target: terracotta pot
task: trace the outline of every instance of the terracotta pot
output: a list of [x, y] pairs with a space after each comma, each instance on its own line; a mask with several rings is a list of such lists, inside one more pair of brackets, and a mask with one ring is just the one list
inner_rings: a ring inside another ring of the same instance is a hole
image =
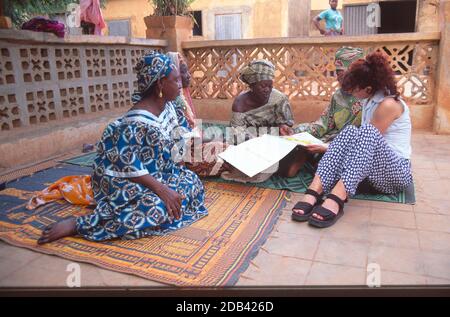
[[12, 22], [10, 18], [5, 16], [0, 16], [0, 29], [12, 29]]
[[177, 51], [181, 52], [181, 42], [192, 39], [193, 20], [189, 17], [181, 16], [147, 16], [143, 18], [147, 28], [146, 33], [146, 37], [150, 39], [164, 39], [168, 41], [167, 51]]
[[143, 18], [148, 30], [149, 29], [154, 28], [188, 28], [193, 29], [193, 23], [192, 18], [183, 16], [147, 16]]

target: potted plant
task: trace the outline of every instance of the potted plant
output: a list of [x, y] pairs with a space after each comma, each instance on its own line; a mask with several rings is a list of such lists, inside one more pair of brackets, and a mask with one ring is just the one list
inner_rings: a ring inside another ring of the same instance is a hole
[[195, 0], [150, 0], [154, 9], [154, 14], [144, 18], [145, 23], [147, 28], [146, 33], [146, 38], [159, 39], [164, 39], [168, 40], [169, 44], [167, 49], [170, 51], [181, 51], [181, 41], [192, 39], [193, 18], [189, 11], [189, 5]]

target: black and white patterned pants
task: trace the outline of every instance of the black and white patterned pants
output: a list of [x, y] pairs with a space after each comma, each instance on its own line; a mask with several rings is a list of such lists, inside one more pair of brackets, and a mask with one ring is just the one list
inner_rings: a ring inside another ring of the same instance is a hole
[[354, 126], [347, 126], [333, 141], [318, 165], [317, 174], [321, 181], [324, 193], [329, 193], [340, 179], [342, 180], [349, 196], [353, 196], [359, 184], [366, 179], [377, 190], [381, 192], [390, 194], [401, 192], [413, 182], [410, 161], [400, 157], [389, 147], [384, 138], [377, 128], [370, 124], [366, 124], [358, 128]]

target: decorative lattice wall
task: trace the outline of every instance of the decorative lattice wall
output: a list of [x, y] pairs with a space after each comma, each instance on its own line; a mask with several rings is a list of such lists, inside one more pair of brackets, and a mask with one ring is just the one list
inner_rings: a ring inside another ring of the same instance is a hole
[[68, 44], [42, 43], [25, 44], [12, 42], [0, 39], [0, 131], [9, 130], [27, 126], [40, 125], [65, 118], [81, 117], [90, 113], [102, 113], [113, 109], [124, 108], [131, 106], [130, 97], [135, 86], [136, 76], [133, 69], [137, 59], [146, 51], [152, 49], [162, 50], [161, 46], [132, 45], [96, 43], [72, 43]]
[[190, 71], [193, 76], [191, 92], [193, 98], [211, 98], [230, 99], [235, 97], [241, 92], [247, 89], [246, 85], [239, 80], [239, 69], [254, 59], [269, 59], [276, 67], [276, 76], [274, 80], [274, 87], [287, 94], [291, 101], [328, 101], [338, 86], [335, 76], [334, 58], [336, 50], [343, 46], [357, 46], [363, 48], [366, 53], [378, 50], [386, 53], [389, 57], [391, 65], [396, 72], [399, 90], [406, 101], [410, 104], [429, 104], [433, 102], [436, 70], [437, 66], [439, 49], [439, 34], [428, 34], [422, 38], [420, 33], [411, 35], [399, 34], [370, 36], [366, 39], [349, 37], [333, 40], [332, 38], [300, 39], [291, 40], [275, 39], [264, 40], [265, 44], [258, 44], [254, 39], [255, 45], [248, 45], [245, 40], [216, 42], [208, 41], [203, 44], [199, 42], [192, 42], [185, 44], [184, 52], [187, 57]]

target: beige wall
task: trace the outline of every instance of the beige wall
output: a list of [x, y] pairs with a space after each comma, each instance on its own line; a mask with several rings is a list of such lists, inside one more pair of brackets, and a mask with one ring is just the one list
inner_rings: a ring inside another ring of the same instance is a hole
[[212, 40], [215, 38], [215, 14], [233, 14], [238, 13], [242, 14], [242, 38], [249, 38], [274, 37], [287, 36], [287, 1], [285, 0], [202, 0], [197, 0], [190, 6], [194, 10], [199, 10], [203, 11], [203, 30], [204, 32], [203, 39]]
[[[345, 5], [358, 4], [365, 4], [373, 2], [394, 1], [400, 1], [398, 0], [338, 0], [338, 9], [343, 9], [341, 8]], [[311, 10], [324, 10], [329, 8], [329, 0], [311, 0]], [[421, 1], [423, 0], [418, 0]]]
[[[197, 11], [203, 11], [202, 18], [203, 30], [204, 36], [196, 39], [214, 40], [215, 36], [215, 14], [239, 13], [242, 14], [242, 38], [281, 37], [288, 36], [288, 0], [197, 0], [191, 5], [191, 9]], [[124, 19], [130, 18], [131, 22], [131, 31], [133, 37], [145, 37], [146, 29], [143, 18], [153, 12], [152, 7], [148, 0], [108, 0], [106, 7], [103, 11], [105, 20]]]
[[[131, 23], [131, 33], [133, 37], [144, 38], [146, 37], [146, 27], [143, 18], [146, 16], [150, 15], [153, 11], [152, 7], [148, 0], [108, 0], [106, 6], [102, 11], [105, 20], [130, 19]], [[107, 34], [107, 27], [103, 34]]]
[[[195, 0], [191, 6], [191, 10], [199, 10], [203, 11], [203, 37], [195, 37], [200, 40], [213, 40], [215, 37], [215, 14], [242, 13], [242, 38], [249, 38], [276, 37], [296, 36], [296, 33], [303, 33], [290, 26], [298, 20], [290, 10], [293, 6], [292, 3], [298, 2], [297, 6], [305, 7], [301, 2], [310, 1], [309, 5], [312, 12], [309, 19], [319, 12], [329, 8], [329, 0]], [[108, 0], [106, 7], [103, 11], [105, 20], [124, 19], [131, 19], [131, 31], [133, 37], [145, 37], [145, 25], [143, 19], [146, 16], [151, 14], [153, 10], [151, 5], [148, 0]], [[385, 1], [397, 1], [395, 0], [339, 0], [338, 9], [342, 10], [343, 5], [367, 3]], [[312, 25], [310, 35], [314, 36], [318, 34]]]
[[302, 37], [309, 36], [310, 28], [310, 24], [311, 0], [288, 0], [287, 5], [288, 3], [288, 25], [287, 29], [288, 33], [287, 36], [292, 37]]
[[436, 105], [434, 121], [434, 131], [440, 134], [450, 134], [450, 70], [448, 66], [450, 62], [450, 1], [446, 0], [439, 0], [440, 16], [439, 18], [440, 22], [440, 29], [441, 33], [440, 50], [438, 68], [436, 91]]
[[[311, 0], [311, 10], [324, 10], [330, 8], [329, 4], [329, 0]], [[346, 1], [342, 0], [338, 0], [338, 9], [341, 9], [343, 4], [347, 4], [353, 2], [358, 0], [348, 0]]]
[[253, 38], [253, 6], [256, 1], [220, 0], [214, 0], [210, 1], [204, 0], [196, 0], [191, 6], [192, 10], [197, 11], [202, 11], [203, 37], [198, 39], [215, 40], [215, 15], [220, 14], [236, 14], [240, 13], [242, 17], [241, 23], [242, 27], [242, 38]]
[[287, 26], [282, 24], [282, 22], [286, 21], [286, 16], [284, 16], [284, 12], [287, 12], [287, 9], [282, 12], [286, 1], [282, 0], [275, 0], [271, 1], [256, 1], [254, 8], [254, 22], [253, 20], [254, 36], [255, 38], [268, 37], [280, 37], [287, 36]]

